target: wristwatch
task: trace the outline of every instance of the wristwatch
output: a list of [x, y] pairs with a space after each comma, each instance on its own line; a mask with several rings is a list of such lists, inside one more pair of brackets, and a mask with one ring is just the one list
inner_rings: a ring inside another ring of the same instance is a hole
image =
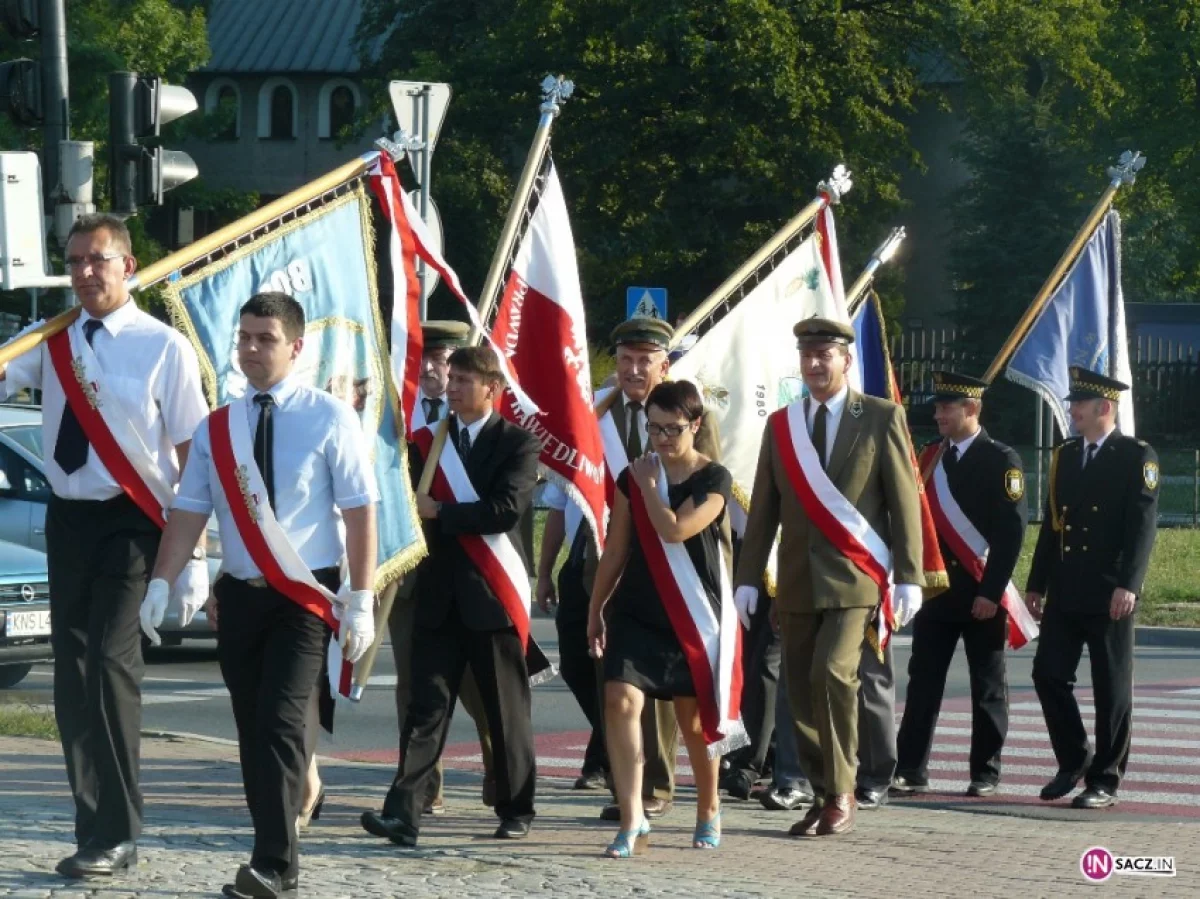
[[201, 561], [206, 559], [206, 553], [205, 549], [197, 545], [193, 550], [191, 556], [192, 560]]

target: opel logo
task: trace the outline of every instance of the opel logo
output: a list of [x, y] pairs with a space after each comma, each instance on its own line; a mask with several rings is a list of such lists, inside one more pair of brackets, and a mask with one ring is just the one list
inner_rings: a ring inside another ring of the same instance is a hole
[[31, 602], [35, 599], [36, 593], [35, 589], [32, 585], [24, 584], [21, 588], [21, 593], [22, 599], [26, 602]]

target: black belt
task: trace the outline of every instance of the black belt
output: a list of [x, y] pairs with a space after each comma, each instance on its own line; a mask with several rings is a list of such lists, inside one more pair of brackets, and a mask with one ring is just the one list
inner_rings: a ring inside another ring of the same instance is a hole
[[[332, 578], [340, 578], [340, 567], [334, 566], [311, 570], [312, 577], [319, 583]], [[265, 577], [259, 576], [247, 579], [236, 578], [231, 575], [229, 577], [234, 580], [253, 588], [262, 589], [271, 588]]]

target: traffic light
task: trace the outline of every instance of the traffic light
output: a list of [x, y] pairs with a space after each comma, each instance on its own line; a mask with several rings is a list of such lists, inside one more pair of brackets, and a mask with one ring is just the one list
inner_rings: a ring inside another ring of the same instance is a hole
[[35, 126], [41, 123], [43, 119], [41, 76], [39, 65], [34, 61], [27, 59], [18, 59], [0, 64], [0, 101], [14, 123], [19, 126]]
[[138, 140], [158, 137], [161, 126], [198, 109], [196, 98], [184, 88], [163, 83], [159, 77], [129, 72], [116, 72], [109, 75], [110, 98], [109, 175], [111, 210], [119, 214], [135, 214], [139, 205], [161, 205], [165, 192], [196, 177], [199, 171], [189, 154], [156, 146], [143, 146]]

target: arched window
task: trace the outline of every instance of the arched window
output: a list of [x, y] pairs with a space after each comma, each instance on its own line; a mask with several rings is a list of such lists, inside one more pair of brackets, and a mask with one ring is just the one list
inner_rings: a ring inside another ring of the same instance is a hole
[[291, 138], [295, 136], [295, 126], [293, 110], [293, 100], [291, 92], [288, 87], [281, 85], [274, 88], [271, 95], [270, 108], [270, 137], [274, 139], [283, 138]]
[[358, 110], [362, 104], [359, 88], [353, 81], [343, 78], [336, 78], [325, 82], [320, 89], [318, 97], [318, 138], [336, 138], [343, 129], [353, 125]]
[[275, 77], [267, 80], [262, 86], [259, 93], [258, 126], [258, 137], [268, 139], [289, 139], [297, 137], [298, 115], [298, 104], [296, 88], [288, 79]]
[[240, 136], [241, 100], [239, 85], [227, 78], [219, 78], [210, 83], [205, 93], [205, 115], [212, 117], [214, 128], [212, 138], [218, 140], [235, 140]]
[[332, 93], [330, 99], [330, 126], [331, 136], [335, 137], [339, 135], [343, 129], [352, 127], [355, 116], [355, 99], [351, 90], [345, 86], [338, 86]]

